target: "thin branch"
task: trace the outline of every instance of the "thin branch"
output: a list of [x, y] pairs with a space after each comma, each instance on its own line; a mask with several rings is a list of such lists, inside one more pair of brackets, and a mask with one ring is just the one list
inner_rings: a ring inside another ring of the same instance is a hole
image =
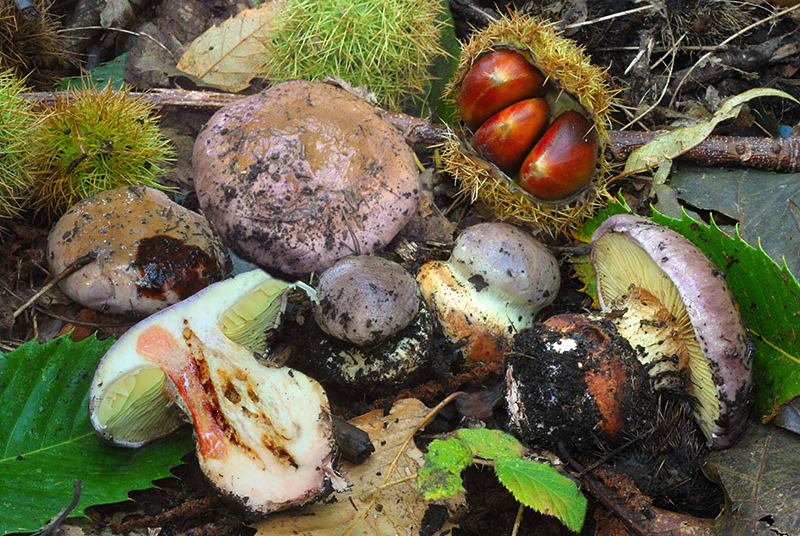
[[[679, 157], [679, 161], [690, 161], [710, 166], [734, 166], [782, 172], [800, 172], [800, 137], [781, 138], [709, 136], [706, 140]], [[134, 94], [163, 112], [184, 113], [191, 111], [211, 114], [222, 107], [242, 99], [242, 95], [213, 92], [172, 89], [155, 89], [145, 92]], [[407, 142], [413, 146], [431, 147], [441, 144], [453, 135], [464, 134], [451, 127], [400, 113], [391, 112], [376, 108], [376, 112], [402, 132]], [[623, 162], [633, 150], [653, 139], [659, 132], [609, 130], [608, 158]], [[59, 93], [30, 93], [25, 96], [39, 105], [48, 106], [56, 102]]]
[[13, 313], [12, 318], [14, 320], [24, 312], [29, 307], [33, 304], [43, 295], [59, 282], [89, 264], [95, 261], [97, 256], [95, 252], [92, 252], [79, 258], [64, 270], [54, 279], [48, 283]]

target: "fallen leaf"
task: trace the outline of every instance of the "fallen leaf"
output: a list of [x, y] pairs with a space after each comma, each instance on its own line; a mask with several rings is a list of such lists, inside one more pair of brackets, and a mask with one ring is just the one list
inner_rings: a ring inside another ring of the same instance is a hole
[[796, 277], [800, 277], [800, 215], [797, 210], [800, 205], [800, 174], [775, 173], [755, 170], [727, 170], [692, 166], [673, 173], [668, 184], [675, 189], [680, 199], [696, 208], [721, 213], [738, 222], [739, 235], [755, 248], [759, 245], [777, 263], [782, 265], [784, 258], [789, 269]]
[[0, 453], [0, 532], [34, 532], [69, 504], [74, 492], [73, 483], [79, 479], [82, 484], [80, 499], [71, 516], [84, 516], [86, 508], [93, 505], [124, 501], [131, 490], [152, 487], [152, 480], [171, 476], [169, 469], [181, 464], [181, 457], [192, 450], [191, 434], [181, 433], [138, 450], [114, 448], [100, 441], [90, 423], [88, 409], [89, 389], [95, 368], [113, 340], [99, 341], [93, 336], [77, 344], [65, 336], [42, 345], [32, 341], [7, 354], [0, 353]]
[[713, 535], [740, 536], [762, 534], [798, 534], [800, 527], [800, 438], [795, 434], [770, 425], [762, 425], [752, 418], [737, 443], [730, 449], [712, 452], [708, 457], [703, 469], [707, 476], [720, 484], [726, 495], [726, 506], [714, 529]]
[[627, 159], [623, 174], [626, 175], [652, 169], [658, 168], [652, 184], [656, 186], [665, 182], [669, 174], [672, 160], [698, 145], [710, 135], [718, 123], [737, 116], [741, 105], [755, 98], [764, 97], [781, 97], [797, 102], [792, 96], [785, 92], [769, 88], [756, 88], [744, 92], [727, 100], [708, 122], [667, 132], [659, 135], [651, 141], [633, 152]]
[[265, 50], [263, 43], [268, 37], [274, 16], [282, 4], [282, 0], [273, 0], [265, 2], [254, 8], [244, 10], [220, 24], [211, 27], [191, 43], [178, 62], [177, 68], [189, 75], [196, 77], [204, 84], [225, 91], [236, 92], [247, 88], [253, 78], [263, 71], [263, 61]]
[[[360, 499], [360, 495], [381, 485], [387, 470], [402, 444], [415, 427], [431, 411], [417, 399], [404, 399], [397, 402], [388, 416], [383, 416], [383, 411], [377, 410], [355, 419], [351, 423], [368, 432], [376, 450], [364, 463], [357, 465], [345, 462], [340, 470], [351, 485], [351, 490], [331, 496], [327, 500], [298, 510], [276, 514], [255, 525], [258, 536], [293, 536], [302, 535], [325, 536], [341, 536], [345, 529], [353, 523], [371, 498]], [[353, 536], [380, 536], [389, 535], [410, 536], [419, 534], [420, 524], [428, 505], [416, 488], [416, 477], [406, 482], [399, 483], [382, 491], [376, 504], [361, 523], [349, 533]], [[418, 469], [423, 463], [423, 455], [412, 442], [403, 454], [388, 482], [416, 475]], [[441, 534], [454, 528], [454, 524], [448, 521], [436, 534]]]

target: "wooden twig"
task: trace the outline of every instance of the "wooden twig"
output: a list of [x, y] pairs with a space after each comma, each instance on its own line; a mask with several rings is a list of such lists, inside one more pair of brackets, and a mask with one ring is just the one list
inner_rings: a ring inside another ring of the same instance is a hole
[[[678, 159], [710, 166], [733, 166], [783, 172], [796, 172], [800, 170], [800, 138], [733, 137], [721, 136], [709, 136], [706, 140], [682, 155]], [[172, 89], [154, 89], [137, 95], [164, 113], [206, 112], [210, 115], [218, 109], [241, 99], [241, 95], [213, 92]], [[449, 136], [460, 133], [445, 125], [432, 123], [424, 119], [375, 108], [381, 115], [403, 133], [408, 143], [414, 146], [434, 146], [442, 144]], [[632, 151], [653, 139], [659, 132], [609, 130], [610, 143], [607, 157], [613, 160], [624, 161]], [[48, 106], [53, 104], [60, 95], [55, 93], [29, 93], [26, 97], [39, 105]]]
[[16, 319], [21, 314], [37, 300], [59, 282], [92, 262], [95, 261], [97, 256], [95, 252], [91, 252], [76, 260], [55, 278], [47, 284], [35, 294], [25, 303], [16, 310], [12, 315], [12, 319]]

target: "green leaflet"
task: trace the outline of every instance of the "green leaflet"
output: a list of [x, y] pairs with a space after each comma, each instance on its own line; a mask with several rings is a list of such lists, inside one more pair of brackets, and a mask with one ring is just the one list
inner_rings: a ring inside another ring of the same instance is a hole
[[583, 524], [587, 507], [587, 501], [573, 481], [548, 465], [525, 459], [525, 448], [514, 437], [496, 429], [458, 429], [450, 439], [433, 441], [424, 457], [426, 465], [419, 469], [417, 480], [419, 488], [426, 500], [436, 500], [451, 496], [463, 490], [460, 475], [463, 469], [477, 461], [484, 460], [494, 461], [494, 466], [499, 480], [522, 504], [539, 512], [556, 517], [572, 530], [578, 532]]
[[500, 482], [511, 491], [519, 502], [539, 512], [557, 517], [572, 531], [579, 532], [584, 523], [587, 506], [587, 500], [581, 493], [575, 483], [550, 466], [515, 457], [509, 456], [496, 459], [495, 469]]
[[99, 341], [93, 337], [77, 344], [65, 336], [43, 345], [31, 341], [9, 354], [0, 353], [0, 494], [0, 529], [4, 533], [36, 531], [69, 504], [73, 495], [73, 481], [82, 480], [82, 495], [72, 516], [83, 516], [86, 508], [92, 505], [122, 501], [130, 490], [151, 487], [153, 480], [170, 476], [169, 469], [181, 463], [180, 458], [194, 448], [189, 433], [182, 433], [144, 448], [133, 450], [110, 447], [96, 437], [88, 416], [88, 392], [95, 368], [113, 341]]

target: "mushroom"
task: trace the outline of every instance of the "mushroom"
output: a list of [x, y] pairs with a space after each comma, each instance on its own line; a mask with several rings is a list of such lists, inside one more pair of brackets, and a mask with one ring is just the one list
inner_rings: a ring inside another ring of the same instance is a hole
[[312, 304], [315, 322], [295, 327], [302, 332], [302, 339], [292, 341], [306, 357], [306, 366], [313, 375], [349, 394], [374, 398], [411, 387], [421, 380], [428, 369], [431, 343], [430, 338], [435, 320], [420, 297], [415, 278], [399, 264], [382, 257], [363, 255], [343, 258], [322, 273], [316, 287], [316, 299]]
[[288, 81], [222, 108], [207, 123], [196, 140], [193, 157], [197, 195], [204, 212], [228, 245], [236, 254], [274, 274], [292, 280], [315, 271], [322, 271], [344, 256], [380, 251], [414, 215], [421, 193], [421, 181], [413, 152], [397, 130], [377, 115], [372, 106], [342, 89], [320, 82]]
[[652, 427], [656, 420], [659, 408], [644, 365], [639, 362], [630, 343], [620, 335], [609, 320], [570, 313], [554, 316], [519, 332], [505, 356], [506, 397], [512, 429], [516, 430], [525, 441], [557, 450], [560, 444], [567, 446], [571, 452], [590, 451], [597, 447], [612, 448]]
[[223, 329], [243, 340], [253, 340], [252, 330], [243, 329], [243, 324], [254, 322], [264, 330], [272, 329], [277, 321], [284, 293], [293, 286], [274, 279], [259, 269], [213, 285], [193, 296], [138, 323], [111, 347], [97, 368], [90, 391], [90, 420], [100, 436], [116, 445], [136, 447], [171, 432], [181, 421], [180, 408], [193, 423], [199, 465], [210, 482], [250, 513], [261, 514], [309, 502], [334, 489], [344, 489], [346, 483], [333, 471], [334, 445], [327, 396], [318, 382], [295, 370], [259, 361], [252, 351], [224, 335]]
[[84, 255], [95, 253], [96, 261], [60, 281], [60, 287], [67, 296], [86, 307], [108, 313], [146, 316], [188, 297], [210, 284], [223, 278], [230, 268], [230, 260], [227, 251], [204, 217], [173, 202], [163, 192], [143, 186], [127, 186], [102, 192], [76, 204], [59, 219], [50, 231], [47, 246], [49, 266], [53, 274], [59, 274]]
[[504, 353], [512, 343], [515, 333], [533, 325], [536, 314], [555, 300], [560, 284], [560, 273], [557, 261], [547, 249], [523, 230], [506, 223], [484, 223], [467, 228], [457, 239], [450, 257], [447, 261], [432, 261], [422, 266], [417, 277], [423, 297], [437, 316], [445, 335], [454, 343], [466, 341], [462, 349], [469, 364], [492, 361], [502, 361]]
[[719, 449], [730, 446], [741, 432], [747, 417], [752, 383], [753, 357], [746, 330], [737, 305], [721, 271], [695, 246], [680, 234], [641, 217], [625, 214], [610, 217], [596, 230], [592, 238], [592, 263], [596, 271], [599, 303], [622, 336], [629, 340], [640, 360], [649, 367], [654, 388], [685, 390], [694, 400], [694, 415], [709, 445]]
[[317, 323], [326, 333], [340, 340], [347, 341], [360, 346], [370, 345], [385, 339], [406, 327], [418, 313], [420, 300], [418, 286], [414, 278], [400, 265], [381, 257], [369, 256], [354, 256], [339, 260], [321, 275], [316, 288], [318, 302], [314, 308], [314, 316]]

